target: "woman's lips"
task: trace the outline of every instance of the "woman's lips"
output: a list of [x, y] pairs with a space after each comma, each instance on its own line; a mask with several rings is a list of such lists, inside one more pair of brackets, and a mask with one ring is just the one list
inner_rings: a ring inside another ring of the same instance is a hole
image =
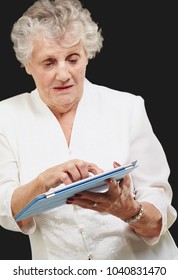
[[70, 85], [68, 86], [64, 86], [54, 87], [53, 89], [56, 91], [69, 91], [73, 86], [74, 85]]

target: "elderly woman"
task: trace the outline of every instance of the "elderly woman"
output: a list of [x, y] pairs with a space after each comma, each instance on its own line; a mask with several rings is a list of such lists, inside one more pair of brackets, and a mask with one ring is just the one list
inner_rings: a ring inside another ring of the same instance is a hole
[[[82, 6], [78, 0], [38, 0], [14, 24], [11, 35], [15, 52], [17, 58], [28, 74], [33, 77], [36, 87], [31, 93], [24, 93], [3, 101], [0, 104], [0, 225], [9, 230], [22, 232], [30, 238], [33, 259], [178, 259], [178, 250], [169, 232], [170, 227], [176, 219], [176, 211], [171, 205], [172, 191], [168, 181], [170, 170], [163, 150], [160, 143], [154, 134], [146, 113], [142, 97], [96, 85], [88, 81], [85, 76], [87, 64], [102, 48], [103, 38], [97, 24], [92, 19], [88, 10]], [[119, 182], [112, 180], [105, 182], [110, 188], [105, 192], [96, 192], [86, 191], [69, 198], [64, 205], [23, 220], [16, 223], [14, 217], [22, 208], [36, 196], [58, 186], [62, 183], [67, 184], [88, 177], [90, 173], [97, 174], [103, 171], [138, 159], [139, 167]]]

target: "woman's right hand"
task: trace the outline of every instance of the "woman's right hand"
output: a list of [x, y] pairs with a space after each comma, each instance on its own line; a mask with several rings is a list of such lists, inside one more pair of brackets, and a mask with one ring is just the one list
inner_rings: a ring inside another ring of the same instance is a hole
[[[47, 191], [52, 188], [54, 188], [63, 183], [67, 185], [73, 182], [89, 177], [90, 173], [97, 174], [102, 172], [103, 170], [93, 163], [89, 163], [82, 160], [77, 159], [73, 159], [58, 165], [50, 168], [38, 175], [35, 179], [28, 183], [24, 185], [17, 187], [14, 191], [12, 195], [11, 206], [13, 217], [28, 203], [36, 196]], [[19, 227], [23, 227], [31, 221], [33, 217], [31, 217], [18, 222]]]
[[96, 165], [92, 163], [89, 163], [85, 161], [77, 159], [73, 159], [56, 166], [50, 168], [41, 173], [38, 177], [38, 179], [42, 188], [40, 192], [45, 192], [49, 190], [50, 188], [54, 188], [63, 183], [66, 185], [70, 184], [79, 180], [89, 177], [90, 173], [97, 174], [101, 173], [103, 170]]

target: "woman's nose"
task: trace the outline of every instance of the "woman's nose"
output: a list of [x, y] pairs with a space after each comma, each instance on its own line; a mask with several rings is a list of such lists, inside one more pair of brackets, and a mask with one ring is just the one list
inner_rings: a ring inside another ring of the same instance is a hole
[[70, 72], [68, 68], [68, 67], [65, 62], [60, 62], [59, 64], [58, 62], [56, 73], [56, 79], [59, 80], [64, 81], [68, 80], [71, 76]]

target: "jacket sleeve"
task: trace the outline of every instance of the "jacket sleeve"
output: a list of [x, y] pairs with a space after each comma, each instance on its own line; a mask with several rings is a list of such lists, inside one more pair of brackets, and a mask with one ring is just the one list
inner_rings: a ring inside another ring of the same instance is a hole
[[[146, 112], [144, 101], [141, 97], [138, 97], [134, 107], [132, 118], [131, 129], [130, 127], [131, 135], [131, 144], [130, 142], [131, 149], [130, 153], [133, 160], [138, 159], [138, 168], [133, 171], [133, 183], [135, 187], [136, 191], [136, 199], [139, 201], [146, 201], [151, 203], [158, 208], [162, 215], [162, 228], [160, 236], [165, 233], [167, 229], [169, 229], [176, 219], [177, 215], [176, 211], [171, 204], [172, 202], [172, 190], [168, 180], [169, 179], [170, 171], [165, 153], [162, 146], [154, 133]], [[155, 239], [146, 239], [150, 243], [158, 243], [159, 237]]]
[[1, 130], [0, 133], [0, 225], [6, 229], [10, 230], [15, 231], [23, 232], [25, 234], [29, 234], [35, 231], [35, 223], [34, 221], [23, 229], [20, 229], [17, 223], [16, 223], [11, 211], [11, 199], [14, 189], [18, 187], [19, 185], [19, 178], [17, 161], [7, 138]]

